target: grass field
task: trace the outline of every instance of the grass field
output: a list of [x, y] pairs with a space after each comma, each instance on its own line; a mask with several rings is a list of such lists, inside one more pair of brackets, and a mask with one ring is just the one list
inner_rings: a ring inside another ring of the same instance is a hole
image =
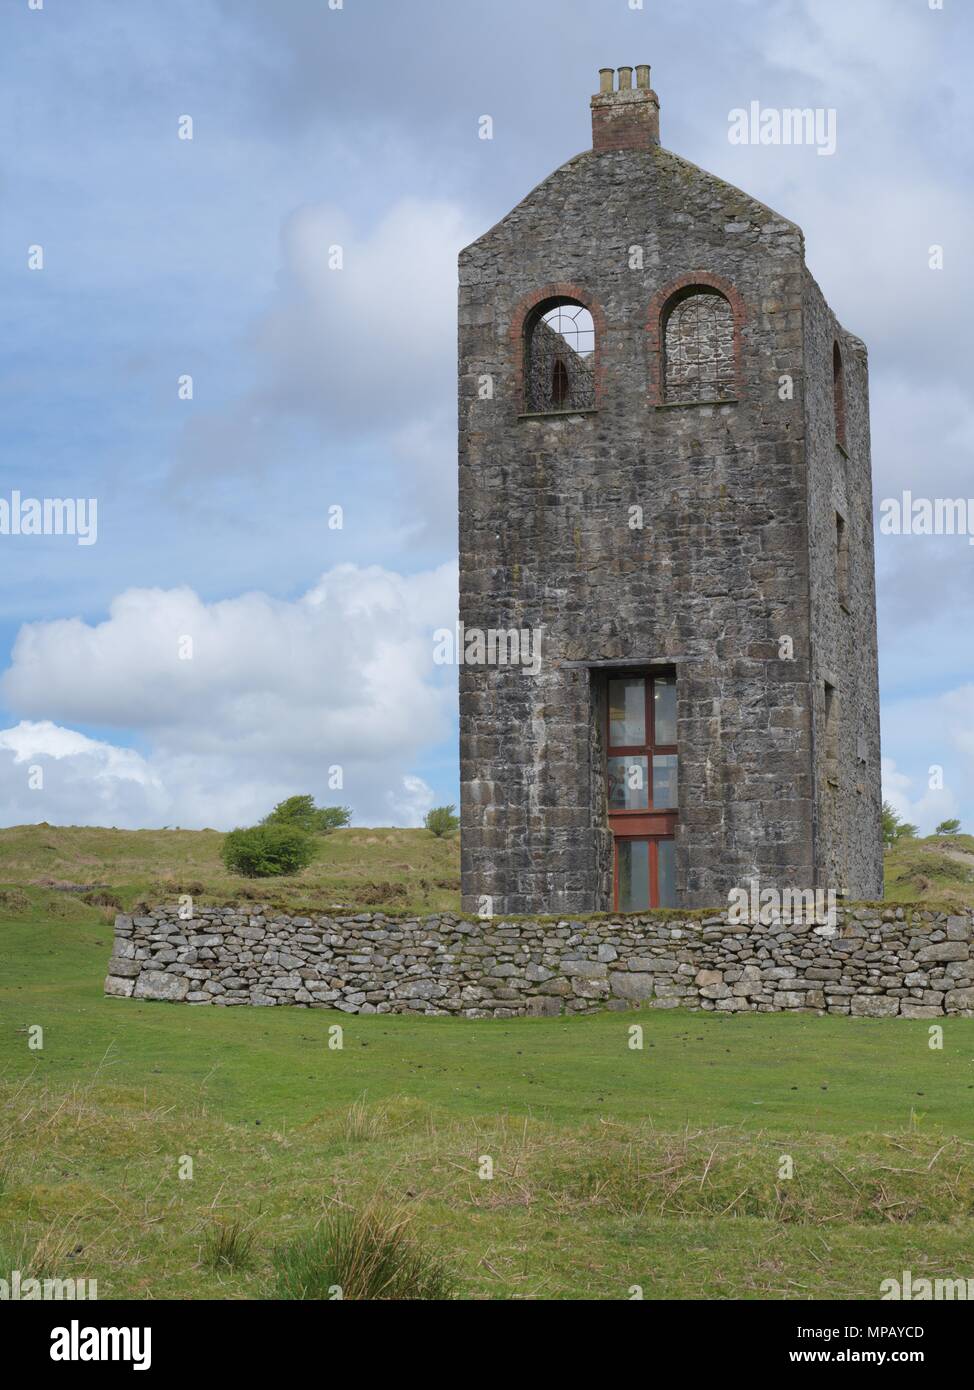
[[[645, 1010], [560, 1019], [477, 1020], [339, 1015], [323, 1010], [198, 1009], [105, 998], [101, 991], [111, 939], [109, 896], [129, 904], [199, 881], [207, 892], [233, 897], [208, 832], [119, 832], [36, 828], [0, 831], [0, 1269], [98, 1278], [100, 1297], [273, 1297], [282, 1244], [310, 1233], [331, 1214], [376, 1201], [407, 1215], [414, 1238], [443, 1262], [461, 1298], [620, 1298], [637, 1284], [648, 1298], [876, 1298], [881, 1280], [909, 1268], [915, 1276], [974, 1276], [974, 1020], [944, 1019], [944, 1047], [932, 1050], [926, 1022]], [[364, 901], [377, 884], [399, 885], [390, 906], [429, 907], [456, 870], [456, 846], [409, 831], [353, 831], [334, 834], [308, 881], [276, 890], [318, 904]], [[629, 1047], [632, 1024], [643, 1027], [643, 1049]], [[344, 1030], [341, 1049], [328, 1046], [336, 1023]], [[488, 1156], [495, 1176], [479, 1177]]]
[[202, 902], [252, 900], [293, 907], [312, 905], [319, 911], [334, 904], [397, 911], [433, 912], [459, 907], [459, 838], [437, 839], [426, 831], [397, 829], [346, 829], [323, 837], [320, 857], [299, 876], [254, 881], [227, 873], [219, 856], [223, 835], [215, 831], [150, 830], [138, 831], [39, 825], [0, 829], [0, 886], [60, 886], [63, 891], [87, 892], [94, 897], [107, 892], [127, 909], [140, 900], [157, 902], [187, 891]]
[[[202, 901], [223, 902], [248, 899], [284, 906], [312, 906], [317, 910], [336, 904], [396, 912], [432, 912], [459, 908], [459, 838], [437, 839], [424, 830], [350, 828], [324, 837], [320, 857], [298, 877], [254, 881], [227, 874], [219, 855], [223, 836], [215, 831], [152, 830], [132, 831], [82, 827], [57, 827], [41, 824], [0, 829], [0, 887], [60, 887], [96, 896], [107, 892], [127, 909], [139, 901], [171, 900], [178, 892], [190, 892]], [[933, 902], [974, 906], [974, 836], [902, 840], [886, 856], [886, 898], [900, 902]]]

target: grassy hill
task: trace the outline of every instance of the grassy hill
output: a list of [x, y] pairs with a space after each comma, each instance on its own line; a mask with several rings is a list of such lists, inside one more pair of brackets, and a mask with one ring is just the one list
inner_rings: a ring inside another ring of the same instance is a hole
[[223, 837], [218, 831], [150, 830], [138, 831], [41, 825], [0, 828], [0, 888], [41, 887], [91, 896], [95, 906], [98, 898], [112, 897], [127, 909], [138, 901], [169, 901], [185, 891], [204, 901], [252, 900], [290, 906], [314, 905], [318, 911], [330, 906], [379, 907], [393, 911], [431, 912], [459, 907], [459, 838], [439, 839], [424, 829], [342, 829], [322, 837], [320, 857], [299, 876], [254, 880], [228, 874], [219, 855]]
[[[349, 1015], [302, 1009], [200, 1009], [104, 997], [101, 989], [111, 942], [109, 896], [127, 905], [186, 889], [226, 900], [245, 890], [267, 899], [267, 885], [231, 879], [221, 869], [215, 832], [126, 832], [37, 826], [0, 831], [0, 1270], [98, 1279], [100, 1298], [257, 1298], [275, 1295], [282, 1245], [307, 1238], [331, 1214], [383, 1201], [446, 1268], [461, 1298], [625, 1299], [638, 1284], [647, 1298], [877, 1298], [880, 1281], [908, 1267], [915, 1276], [966, 1276], [974, 1243], [974, 1019], [944, 1019], [944, 1048], [930, 1049], [926, 1021], [653, 1010], [546, 1019], [479, 1020]], [[457, 845], [419, 831], [346, 830], [328, 837], [323, 858], [302, 880], [272, 889], [323, 905], [335, 901], [418, 909], [456, 905]], [[922, 876], [921, 894], [971, 894], [970, 880], [932, 872], [951, 860], [940, 843], [903, 846], [889, 857], [898, 896]], [[645, 1030], [642, 1050], [628, 1045], [635, 1021]], [[336, 1023], [344, 1030], [341, 1050], [329, 1046]], [[494, 1177], [480, 1178], [484, 1155], [493, 1160]], [[795, 1165], [793, 1178], [781, 1177], [784, 1155]]]
[[885, 856], [885, 898], [898, 902], [934, 901], [974, 907], [974, 835], [959, 835], [951, 837], [932, 836], [921, 839], [901, 839]]
[[[130, 907], [137, 901], [171, 900], [178, 893], [189, 892], [202, 901], [252, 900], [290, 906], [379, 908], [395, 912], [432, 912], [459, 908], [459, 838], [437, 839], [424, 829], [343, 829], [324, 837], [319, 859], [299, 876], [253, 880], [228, 874], [220, 858], [221, 833], [214, 831], [154, 830], [134, 831], [39, 824], [0, 829], [0, 889], [47, 888], [89, 896], [93, 905]], [[974, 836], [902, 840], [885, 855], [886, 898], [899, 902], [933, 902], [974, 906]]]

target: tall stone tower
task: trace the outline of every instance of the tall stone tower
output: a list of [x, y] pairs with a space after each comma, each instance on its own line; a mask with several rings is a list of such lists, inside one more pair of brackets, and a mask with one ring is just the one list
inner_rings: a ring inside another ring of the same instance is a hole
[[460, 669], [462, 890], [464, 909], [508, 914], [726, 905], [730, 888], [831, 889], [860, 899], [882, 896], [880, 749], [866, 348], [839, 324], [806, 266], [802, 230], [744, 193], [659, 146], [659, 104], [646, 67], [603, 70], [592, 108], [593, 147], [556, 170], [459, 258], [460, 619], [466, 659]]

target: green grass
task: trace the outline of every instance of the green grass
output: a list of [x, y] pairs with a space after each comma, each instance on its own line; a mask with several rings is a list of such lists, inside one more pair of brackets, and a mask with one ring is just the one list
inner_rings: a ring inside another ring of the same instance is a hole
[[[56, 827], [43, 824], [0, 829], [0, 890], [70, 884], [79, 896], [111, 896], [127, 909], [139, 901], [157, 902], [187, 891], [203, 903], [249, 899], [281, 906], [326, 908], [334, 903], [397, 913], [459, 910], [459, 837], [439, 839], [422, 829], [343, 829], [324, 837], [319, 857], [305, 872], [293, 877], [253, 880], [228, 874], [219, 855], [223, 835], [215, 831], [152, 830], [134, 831], [80, 827]], [[887, 900], [974, 906], [974, 835], [899, 841], [884, 857]]]
[[343, 1299], [366, 1300], [446, 1300], [456, 1296], [456, 1285], [451, 1270], [438, 1254], [414, 1239], [410, 1231], [410, 1215], [402, 1210], [391, 1212], [376, 1203], [359, 1209], [335, 1207], [314, 1231], [296, 1238], [274, 1253], [279, 1276], [275, 1293], [281, 1299], [333, 1300], [338, 1293]]
[[[930, 1049], [926, 1021], [648, 1010], [554, 1019], [481, 1020], [350, 1015], [303, 1009], [199, 1009], [103, 997], [102, 984], [112, 936], [106, 908], [31, 881], [43, 877], [109, 885], [136, 898], [165, 875], [180, 878], [177, 850], [155, 831], [145, 866], [121, 852], [131, 841], [119, 832], [35, 830], [0, 834], [5, 857], [0, 892], [0, 1278], [7, 1269], [97, 1278], [104, 1297], [277, 1297], [289, 1267], [307, 1281], [328, 1275], [326, 1236], [382, 1200], [420, 1252], [433, 1252], [463, 1298], [625, 1298], [634, 1283], [649, 1297], [876, 1298], [880, 1281], [909, 1267], [916, 1275], [974, 1275], [974, 1020], [944, 1019], [944, 1050]], [[345, 832], [345, 885], [392, 881], [393, 865], [414, 852], [393, 837], [422, 832]], [[46, 873], [38, 872], [33, 838], [59, 839]], [[432, 860], [402, 876], [412, 892], [437, 871]], [[211, 880], [198, 845], [186, 872]], [[114, 848], [104, 864], [92, 859], [100, 833]], [[645, 1030], [642, 1051], [628, 1046], [634, 1023]], [[328, 1047], [335, 1024], [344, 1030], [341, 1050]], [[429, 836], [431, 857], [455, 852]], [[784, 1154], [794, 1162], [794, 1178], [779, 1177]], [[28, 1046], [37, 1025], [45, 1031], [41, 1051]], [[493, 1160], [493, 1179], [479, 1177], [485, 1156]]]
[[898, 902], [936, 901], [959, 906], [974, 906], [974, 835], [959, 835], [950, 837], [929, 836], [923, 839], [901, 839], [885, 856], [885, 897]]
[[321, 852], [313, 864], [297, 876], [254, 880], [229, 874], [219, 857], [223, 835], [215, 831], [152, 830], [134, 831], [80, 827], [58, 827], [41, 825], [0, 828], [0, 887], [68, 885], [95, 895], [111, 893], [126, 909], [141, 900], [157, 902], [187, 891], [200, 901], [222, 902], [247, 899], [284, 906], [316, 905], [319, 910], [333, 904], [427, 913], [459, 907], [459, 837], [439, 838], [424, 830], [392, 829], [342, 829], [322, 837]]

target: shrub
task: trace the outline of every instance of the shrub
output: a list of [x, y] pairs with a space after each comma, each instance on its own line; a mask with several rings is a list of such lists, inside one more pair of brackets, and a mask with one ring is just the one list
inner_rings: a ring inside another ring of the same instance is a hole
[[427, 813], [424, 823], [426, 828], [436, 837], [444, 837], [455, 832], [459, 826], [459, 820], [455, 814], [455, 806], [451, 805], [434, 808]]
[[910, 823], [903, 822], [898, 814], [889, 803], [884, 801], [882, 805], [882, 840], [885, 848], [891, 848], [902, 838], [915, 838], [918, 833], [918, 827]]
[[955, 836], [959, 834], [961, 830], [961, 823], [959, 819], [955, 818], [950, 818], [940, 823], [935, 829], [936, 836]]
[[370, 1206], [360, 1211], [345, 1209], [332, 1212], [314, 1233], [298, 1238], [276, 1253], [278, 1274], [276, 1297], [285, 1299], [406, 1300], [444, 1300], [457, 1296], [453, 1276], [437, 1256], [426, 1250], [407, 1233], [407, 1217]]
[[307, 867], [315, 856], [317, 847], [312, 837], [295, 825], [263, 825], [236, 829], [224, 836], [221, 853], [224, 863], [229, 870], [247, 877], [264, 877], [296, 873]]
[[296, 826], [309, 834], [325, 834], [336, 828], [342, 828], [350, 823], [351, 813], [348, 807], [317, 807], [311, 794], [292, 796], [282, 801], [261, 821], [261, 825], [287, 824]]

